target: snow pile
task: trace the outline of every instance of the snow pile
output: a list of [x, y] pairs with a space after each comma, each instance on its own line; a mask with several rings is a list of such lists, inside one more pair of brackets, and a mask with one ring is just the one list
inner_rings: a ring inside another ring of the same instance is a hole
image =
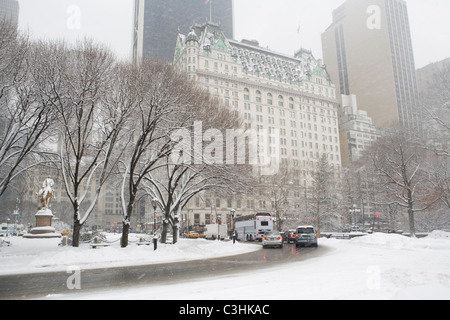
[[427, 238], [432, 239], [441, 239], [450, 240], [450, 232], [446, 232], [437, 230], [438, 231], [433, 231], [432, 234], [431, 232]]
[[96, 249], [92, 249], [89, 244], [83, 244], [78, 248], [58, 246], [60, 239], [41, 239], [35, 240], [19, 238], [10, 238], [11, 246], [0, 248], [0, 275], [46, 272], [59, 271], [65, 271], [67, 267], [75, 265], [83, 269], [89, 269], [135, 265], [141, 265], [182, 261], [205, 259], [242, 254], [258, 250], [259, 246], [248, 245], [221, 241], [209, 241], [202, 239], [191, 240], [187, 239], [182, 239], [175, 245], [158, 244], [158, 250], [154, 251], [152, 245], [148, 246], [144, 245], [138, 247], [139, 235], [130, 235], [130, 245], [126, 248], [120, 248], [119, 235], [108, 235], [109, 247], [100, 247]]
[[363, 237], [351, 239], [352, 244], [357, 244], [365, 246], [373, 246], [382, 248], [393, 249], [411, 250], [416, 249], [450, 250], [450, 233], [442, 231], [435, 231], [425, 238], [410, 238], [402, 235], [377, 233]]

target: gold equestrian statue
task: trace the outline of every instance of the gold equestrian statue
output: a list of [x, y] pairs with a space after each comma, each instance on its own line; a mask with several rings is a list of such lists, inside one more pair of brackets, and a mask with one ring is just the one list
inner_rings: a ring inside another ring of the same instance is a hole
[[54, 180], [50, 178], [50, 176], [43, 182], [42, 189], [40, 189], [38, 194], [40, 199], [41, 205], [40, 210], [49, 209], [50, 202], [54, 199], [54, 192], [53, 188], [54, 184]]

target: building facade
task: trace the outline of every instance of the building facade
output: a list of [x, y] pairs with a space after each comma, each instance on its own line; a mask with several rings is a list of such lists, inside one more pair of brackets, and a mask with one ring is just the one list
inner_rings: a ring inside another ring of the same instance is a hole
[[176, 36], [179, 31], [188, 29], [194, 21], [198, 23], [202, 23], [211, 19], [219, 22], [223, 31], [228, 37], [233, 38], [233, 0], [212, 0], [206, 4], [204, 0], [167, 0], [163, 1], [157, 0], [135, 0], [134, 11], [133, 57], [135, 61], [140, 61], [144, 56], [156, 59], [168, 61], [172, 61]]
[[[448, 82], [449, 73], [450, 69], [450, 57], [443, 60], [433, 63], [421, 68], [416, 71], [417, 80], [419, 93], [422, 95], [426, 95], [431, 91], [435, 90], [437, 84], [443, 84], [444, 87]], [[439, 90], [440, 88], [436, 88]]]
[[321, 60], [316, 60], [310, 51], [302, 50], [298, 51], [295, 57], [281, 54], [262, 48], [255, 42], [246, 41], [238, 42], [226, 38], [219, 26], [211, 23], [196, 25], [187, 36], [179, 33], [174, 60], [174, 66], [188, 73], [190, 79], [198, 82], [218, 101], [237, 113], [244, 119], [246, 129], [266, 129], [268, 133], [280, 131], [280, 141], [274, 142], [280, 149], [273, 152], [280, 155], [281, 163], [294, 162], [296, 167], [304, 169], [306, 178], [308, 168], [314, 167], [323, 153], [328, 154], [330, 164], [339, 170], [341, 163], [339, 145], [338, 114], [337, 114], [339, 102], [336, 98], [336, 90]]
[[347, 166], [354, 161], [358, 160], [362, 155], [364, 150], [375, 142], [381, 135], [373, 123], [371, 118], [367, 115], [367, 112], [358, 108], [357, 99], [356, 95], [341, 95], [341, 102], [339, 114], [341, 151], [342, 165]]
[[17, 0], [0, 0], [0, 21], [5, 20], [10, 21], [13, 25], [17, 27], [18, 26], [19, 18], [19, 4]]
[[417, 111], [418, 97], [414, 58], [406, 0], [348, 0], [333, 12], [333, 21], [329, 28], [322, 35], [323, 50], [324, 60], [333, 82], [337, 84], [340, 93], [346, 95], [355, 94], [360, 104], [372, 119], [378, 128], [388, 128], [400, 124], [411, 127], [416, 127], [418, 118]]
[[[187, 73], [190, 80], [195, 81], [209, 91], [216, 101], [228, 107], [243, 119], [245, 128], [267, 133], [264, 145], [259, 148], [266, 151], [266, 156], [279, 158], [281, 166], [289, 166], [293, 173], [291, 181], [290, 204], [293, 214], [303, 210], [305, 199], [305, 191], [310, 185], [313, 172], [323, 154], [327, 154], [329, 163], [338, 175], [341, 168], [341, 162], [338, 120], [338, 110], [339, 102], [336, 98], [336, 90], [321, 60], [316, 60], [310, 51], [301, 49], [293, 56], [285, 55], [260, 47], [256, 41], [236, 41], [228, 39], [222, 31], [219, 24], [209, 23], [194, 25], [188, 34], [178, 34], [173, 64], [177, 68]], [[253, 196], [236, 195], [227, 199], [222, 199], [208, 194], [197, 198], [189, 204], [187, 219], [202, 223], [209, 220], [211, 215], [229, 216], [230, 207], [236, 209], [237, 214], [255, 212], [273, 212], [273, 203], [263, 190]]]

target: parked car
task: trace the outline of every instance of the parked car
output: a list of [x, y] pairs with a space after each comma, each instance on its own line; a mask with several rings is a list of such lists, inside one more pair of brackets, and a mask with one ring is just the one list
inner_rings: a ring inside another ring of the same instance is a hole
[[186, 234], [186, 238], [198, 238], [200, 237], [199, 233], [191, 231], [190, 232]]
[[289, 231], [285, 231], [283, 237], [285, 242], [286, 241], [288, 243], [295, 243], [296, 231], [297, 230], [287, 230]]
[[298, 226], [297, 229], [296, 242], [295, 240], [296, 247], [307, 246], [311, 246], [318, 247], [318, 236], [316, 231], [314, 227], [312, 226]]
[[265, 232], [263, 237], [262, 240], [262, 244], [263, 248], [266, 248], [272, 246], [272, 247], [276, 247], [283, 248], [283, 236], [277, 231], [268, 231], [270, 232]]

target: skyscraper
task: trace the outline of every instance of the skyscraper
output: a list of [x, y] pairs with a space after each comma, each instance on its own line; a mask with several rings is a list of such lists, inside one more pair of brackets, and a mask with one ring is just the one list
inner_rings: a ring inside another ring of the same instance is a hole
[[19, 12], [19, 4], [17, 0], [0, 0], [0, 21], [5, 20], [7, 20], [17, 27], [18, 26]]
[[417, 114], [416, 110], [418, 98], [414, 57], [406, 2], [402, 0], [348, 0], [333, 12], [333, 24], [322, 34], [324, 61], [332, 79], [337, 85], [341, 93], [346, 95], [353, 94], [357, 96], [359, 103], [373, 120], [375, 125], [380, 128], [388, 128], [399, 123], [411, 127], [417, 126]]
[[135, 0], [134, 21], [133, 59], [136, 61], [145, 56], [157, 59], [166, 60], [171, 62], [173, 58], [175, 44], [174, 40], [180, 30], [189, 30], [193, 23], [203, 23], [210, 20], [220, 24], [222, 29], [227, 37], [233, 38], [233, 0], [211, 0], [207, 1], [203, 0]]

